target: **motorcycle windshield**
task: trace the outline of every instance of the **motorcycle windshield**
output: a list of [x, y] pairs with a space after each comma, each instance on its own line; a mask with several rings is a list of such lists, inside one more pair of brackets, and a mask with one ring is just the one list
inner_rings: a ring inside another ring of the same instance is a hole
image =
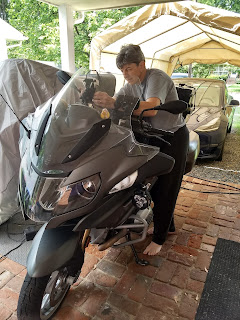
[[31, 155], [31, 161], [36, 170], [46, 175], [66, 175], [75, 168], [88, 161], [107, 150], [119, 144], [123, 146], [126, 156], [147, 155], [149, 160], [158, 153], [159, 149], [155, 147], [148, 146], [137, 142], [132, 131], [131, 122], [131, 116], [138, 100], [138, 98], [125, 95], [120, 95], [116, 101], [114, 109], [101, 108], [96, 106], [92, 101], [94, 92], [99, 91], [104, 91], [111, 95], [114, 95], [115, 85], [115, 77], [110, 74], [101, 74], [95, 73], [84, 75], [83, 76], [80, 69], [67, 83], [63, 88], [51, 101], [40, 107], [35, 113], [32, 126], [30, 151]]

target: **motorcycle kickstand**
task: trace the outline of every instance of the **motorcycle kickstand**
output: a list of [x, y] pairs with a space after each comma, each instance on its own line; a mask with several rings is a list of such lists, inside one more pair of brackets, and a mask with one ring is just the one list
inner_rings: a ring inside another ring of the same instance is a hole
[[[133, 244], [130, 244], [130, 246], [133, 252], [135, 259], [136, 263], [142, 266], [146, 266], [149, 265], [149, 262], [143, 259], [140, 259], [135, 248]], [[131, 241], [131, 236], [129, 232], [126, 236], [127, 241]]]

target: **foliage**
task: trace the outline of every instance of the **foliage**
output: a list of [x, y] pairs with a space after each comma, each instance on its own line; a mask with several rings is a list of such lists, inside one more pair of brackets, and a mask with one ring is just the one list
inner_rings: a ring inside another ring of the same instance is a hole
[[203, 3], [214, 7], [218, 7], [227, 10], [232, 11], [238, 13], [240, 13], [240, 2], [235, 0], [198, 0], [199, 3]]
[[211, 74], [208, 76], [207, 77], [207, 78], [214, 79], [218, 79], [226, 81], [228, 78], [228, 74], [217, 75]]
[[[228, 87], [228, 91], [231, 92], [240, 92], [240, 84], [232, 84], [234, 85], [229, 85]], [[239, 108], [240, 110], [240, 107]]]
[[[240, 69], [239, 67], [227, 64], [224, 64], [224, 68], [226, 72], [225, 74], [219, 75], [214, 75], [212, 71], [216, 70], [217, 65], [213, 64], [202, 64], [194, 63], [192, 66], [192, 76], [195, 77], [202, 78], [221, 79], [225, 81], [228, 77], [229, 74], [234, 73], [238, 73], [239, 76], [240, 74]], [[178, 68], [173, 71], [173, 72], [177, 72], [188, 73], [189, 66], [185, 65]]]
[[209, 76], [213, 71], [215, 69], [216, 65], [212, 64], [193, 64], [192, 69], [193, 78], [194, 77], [201, 78], [205, 78]]
[[175, 69], [174, 69], [173, 73], [176, 73], [174, 72], [179, 73], [188, 73], [188, 65], [184, 65], [186, 66], [181, 66]]
[[10, 2], [7, 10], [9, 23], [18, 30], [28, 37], [28, 40], [22, 42], [21, 46], [13, 48], [9, 50], [9, 58], [24, 58], [36, 60], [54, 61], [59, 64], [60, 60], [60, 44], [59, 31], [58, 8], [53, 6], [48, 5], [36, 0], [15, 0]]
[[0, 0], [0, 18], [4, 20], [7, 20], [7, 16], [6, 9], [8, 3], [7, 0]]

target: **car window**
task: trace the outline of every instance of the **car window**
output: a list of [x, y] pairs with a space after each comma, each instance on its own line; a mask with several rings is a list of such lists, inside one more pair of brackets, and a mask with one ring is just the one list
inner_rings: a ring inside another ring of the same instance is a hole
[[218, 107], [220, 106], [220, 102], [221, 88], [215, 84], [209, 85], [206, 83], [207, 84], [203, 84], [197, 88], [196, 95], [195, 105], [198, 106], [206, 106]]

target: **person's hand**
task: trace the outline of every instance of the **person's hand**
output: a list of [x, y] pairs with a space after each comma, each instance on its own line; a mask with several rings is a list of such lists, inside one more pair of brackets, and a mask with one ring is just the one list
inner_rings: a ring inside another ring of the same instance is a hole
[[96, 106], [104, 108], [113, 109], [114, 107], [114, 105], [115, 99], [111, 97], [105, 92], [97, 91], [99, 92], [95, 92], [94, 96], [92, 101]]

